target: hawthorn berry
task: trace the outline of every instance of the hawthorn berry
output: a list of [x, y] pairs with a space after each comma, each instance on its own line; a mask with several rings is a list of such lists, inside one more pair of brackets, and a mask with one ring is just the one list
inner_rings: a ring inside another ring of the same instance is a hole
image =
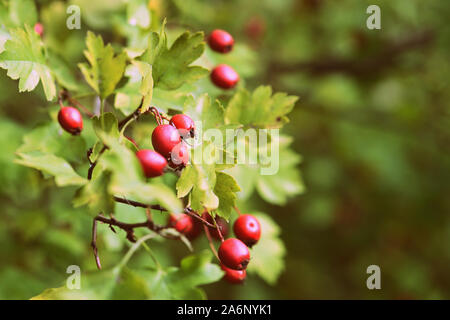
[[34, 25], [34, 30], [38, 35], [42, 37], [44, 32], [44, 28], [42, 24], [38, 22]]
[[246, 244], [248, 247], [252, 247], [254, 245], [259, 241], [261, 233], [261, 227], [259, 221], [254, 216], [247, 214], [240, 216], [234, 223], [233, 229], [236, 237]]
[[196, 220], [190, 216], [183, 214], [171, 214], [169, 218], [169, 225], [174, 228], [179, 232], [185, 235], [188, 239], [192, 240], [200, 234], [201, 230], [201, 224]]
[[195, 128], [194, 121], [188, 116], [184, 114], [177, 114], [171, 117], [170, 124], [177, 128], [180, 134], [183, 138], [188, 138], [189, 136], [193, 138], [195, 135]]
[[227, 281], [234, 284], [239, 284], [243, 282], [245, 280], [246, 276], [246, 270], [235, 270], [228, 268], [222, 264], [221, 263], [221, 268], [225, 273], [224, 277], [223, 278]]
[[[216, 217], [215, 219], [216, 223], [220, 230], [223, 237], [225, 237], [228, 235], [229, 231], [228, 222], [227, 224], [226, 220], [220, 217]], [[212, 237], [218, 240], [222, 240], [216, 228], [209, 228], [209, 231]], [[212, 217], [208, 212], [204, 212], [202, 216], [205, 220], [214, 225], [214, 221]]]
[[239, 76], [237, 72], [231, 67], [225, 64], [220, 64], [213, 69], [210, 76], [212, 82], [217, 86], [223, 89], [230, 89], [234, 87], [238, 82], [239, 80]]
[[152, 150], [146, 149], [142, 149], [136, 153], [137, 156], [140, 162], [146, 177], [149, 178], [160, 176], [164, 174], [164, 171], [168, 163], [166, 159], [161, 155], [157, 152]]
[[223, 53], [227, 53], [231, 51], [233, 47], [234, 43], [234, 39], [233, 38], [229, 33], [225, 31], [220, 29], [217, 29], [212, 31], [208, 39], [208, 42], [211, 49], [217, 52]]
[[241, 240], [234, 238], [229, 238], [221, 243], [218, 252], [219, 257], [221, 261], [225, 266], [234, 270], [242, 270], [246, 268], [250, 260], [250, 253], [248, 248]]
[[58, 121], [63, 129], [70, 133], [74, 135], [79, 135], [83, 128], [83, 121], [81, 113], [76, 108], [68, 106], [69, 107], [62, 107], [58, 114]]
[[173, 148], [170, 154], [169, 163], [170, 167], [174, 169], [180, 168], [184, 168], [187, 164], [189, 161], [189, 150], [186, 144], [182, 141], [180, 143]]
[[152, 144], [155, 150], [159, 153], [166, 158], [169, 158], [173, 149], [181, 142], [181, 137], [176, 128], [171, 125], [167, 124], [162, 124], [157, 126], [154, 130], [152, 134]]

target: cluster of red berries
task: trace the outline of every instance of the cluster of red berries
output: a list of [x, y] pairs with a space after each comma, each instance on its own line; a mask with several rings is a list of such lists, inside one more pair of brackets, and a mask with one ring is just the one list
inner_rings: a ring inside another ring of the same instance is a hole
[[[234, 87], [238, 82], [240, 78], [237, 72], [233, 68], [228, 65], [224, 64], [220, 64], [214, 68], [210, 74], [211, 80], [215, 85], [223, 89], [230, 89]], [[223, 30], [217, 29], [212, 31], [208, 39], [209, 46], [213, 50], [220, 53], [227, 53], [231, 51], [234, 44], [234, 40], [232, 36], [227, 32]]]
[[167, 165], [174, 169], [181, 169], [185, 167], [189, 160], [189, 151], [184, 139], [195, 136], [195, 130], [194, 121], [188, 116], [184, 114], [178, 114], [171, 117], [169, 124], [159, 124], [154, 130], [152, 134], [152, 144], [155, 150], [143, 149], [137, 152], [137, 156], [142, 166], [145, 176], [149, 178], [160, 176], [165, 172]]
[[[246, 277], [246, 268], [250, 260], [250, 253], [249, 249], [259, 241], [261, 234], [261, 227], [259, 221], [253, 216], [249, 214], [239, 215], [239, 218], [234, 222], [233, 229], [236, 238], [229, 238], [222, 241], [218, 251], [218, 255], [221, 263], [221, 267], [225, 272], [224, 278], [231, 283], [242, 283]], [[169, 220], [169, 224], [179, 232], [184, 234], [189, 239], [194, 239], [201, 233], [202, 223], [187, 214], [171, 214]], [[210, 235], [215, 239], [220, 240], [228, 235], [229, 231], [228, 225], [224, 219], [217, 217], [215, 223], [219, 229], [221, 234], [215, 229], [209, 229]], [[208, 212], [202, 214], [202, 218], [214, 225], [214, 220]]]
[[[176, 114], [170, 120], [169, 124], [165, 124], [159, 123], [152, 133], [152, 144], [155, 150], [145, 149], [139, 150], [136, 155], [142, 166], [145, 176], [149, 178], [155, 177], [163, 175], [168, 164], [172, 169], [181, 169], [185, 167], [189, 160], [189, 151], [184, 139], [195, 136], [195, 130], [194, 121], [188, 116], [184, 114]], [[81, 113], [74, 107], [67, 106], [61, 108], [58, 114], [58, 120], [62, 128], [73, 135], [79, 135], [83, 128], [83, 121]], [[131, 141], [136, 145], [132, 139], [128, 138]]]

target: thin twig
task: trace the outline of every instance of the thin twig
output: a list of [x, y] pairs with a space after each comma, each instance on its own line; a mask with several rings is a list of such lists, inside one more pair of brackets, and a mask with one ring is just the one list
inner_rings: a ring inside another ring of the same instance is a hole
[[134, 118], [135, 118], [136, 121], [143, 113], [140, 112], [140, 110], [143, 104], [144, 100], [142, 98], [141, 101], [139, 105], [135, 110], [135, 111], [130, 114], [120, 121], [118, 125], [120, 131], [127, 122], [128, 124], [128, 121]]
[[92, 163], [90, 159], [90, 155], [92, 154], [92, 148], [89, 149], [87, 153], [88, 160], [90, 164], [87, 175], [87, 179], [89, 180], [93, 179], [92, 178], [93, 171], [98, 162], [98, 158], [107, 148], [107, 146], [105, 144], [101, 150], [100, 149], [99, 155], [98, 155], [96, 160]]
[[98, 250], [96, 242], [97, 238], [97, 218], [94, 218], [93, 220], [92, 233], [92, 239], [91, 246], [93, 249], [93, 251], [95, 259], [96, 264], [98, 269], [101, 270], [102, 268], [100, 260], [98, 253]]
[[209, 243], [209, 245], [213, 253], [220, 263], [220, 259], [216, 250], [208, 228], [205, 224], [203, 227]]
[[[113, 199], [117, 202], [130, 205], [136, 207], [147, 208], [166, 212], [168, 210], [158, 205], [154, 205], [144, 204], [144, 203], [114, 196], [115, 197]], [[188, 207], [184, 209], [184, 213], [200, 221], [205, 225], [211, 228], [215, 228], [215, 226], [204, 219], [193, 210]]]

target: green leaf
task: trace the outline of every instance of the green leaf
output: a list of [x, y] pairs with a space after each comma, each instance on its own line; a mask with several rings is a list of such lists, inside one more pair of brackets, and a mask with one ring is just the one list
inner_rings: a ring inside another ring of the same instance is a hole
[[73, 169], [67, 161], [63, 159], [50, 154], [27, 154], [19, 153], [18, 155], [20, 159], [15, 160], [16, 163], [42, 171], [50, 175], [55, 177], [55, 181], [58, 186], [79, 185], [86, 184], [87, 180], [78, 175]]
[[34, 1], [30, 0], [9, 0], [9, 6], [6, 6], [0, 3], [0, 25], [4, 25], [8, 27], [22, 27], [26, 24], [30, 26], [34, 26], [37, 21], [38, 16], [36, 6]]
[[299, 97], [293, 96], [289, 96], [284, 93], [276, 93], [272, 96], [272, 90], [270, 86], [259, 86], [252, 94], [242, 87], [232, 98], [226, 107], [225, 118], [227, 124], [241, 124], [254, 127], [263, 128], [278, 128], [285, 124], [288, 120], [286, 116], [293, 108]]
[[76, 207], [87, 205], [90, 213], [94, 216], [98, 215], [101, 212], [105, 214], [109, 214], [114, 212], [115, 204], [113, 200], [111, 195], [108, 190], [111, 177], [111, 172], [104, 171], [97, 176], [93, 176], [92, 180], [91, 180], [85, 185], [77, 191], [71, 203]]
[[252, 213], [260, 221], [262, 233], [260, 241], [251, 249], [251, 263], [249, 263], [247, 270], [250, 273], [256, 273], [268, 283], [274, 285], [280, 275], [284, 270], [285, 266], [284, 257], [286, 253], [285, 245], [279, 237], [280, 233], [280, 228], [268, 215], [261, 213]]
[[10, 39], [5, 42], [4, 50], [0, 55], [0, 68], [6, 69], [9, 77], [15, 80], [19, 79], [19, 92], [33, 91], [41, 80], [47, 100], [52, 101], [56, 95], [56, 88], [53, 76], [50, 69], [47, 65], [43, 45], [38, 36], [27, 24], [24, 29], [10, 29]]
[[108, 138], [105, 141], [109, 148], [102, 156], [99, 161], [99, 167], [103, 170], [109, 170], [112, 174], [112, 178], [108, 190], [111, 195], [113, 195], [150, 204], [156, 203], [162, 206], [171, 212], [182, 212], [183, 208], [181, 203], [177, 198], [172, 189], [158, 181], [150, 180], [146, 184], [141, 165], [134, 153], [114, 139]]
[[80, 162], [85, 161], [86, 144], [84, 140], [83, 135], [79, 136], [74, 136], [62, 130], [55, 118], [53, 121], [40, 126], [27, 133], [23, 138], [23, 143], [16, 152], [23, 154], [51, 154], [65, 159], [70, 162]]
[[180, 267], [174, 267], [164, 268], [131, 270], [125, 267], [85, 274], [82, 275], [81, 289], [77, 290], [69, 290], [66, 285], [57, 288], [47, 289], [40, 294], [32, 298], [32, 300], [95, 300], [134, 299], [205, 299], [205, 294], [198, 286], [216, 282], [222, 278], [223, 272], [218, 265], [211, 263], [212, 255], [207, 249], [197, 254], [186, 257], [181, 262]]
[[191, 64], [201, 56], [205, 48], [203, 40], [204, 36], [202, 32], [198, 32], [193, 34], [186, 32], [178, 37], [169, 49], [167, 45], [167, 38], [163, 23], [160, 33], [152, 32], [149, 37], [147, 51], [141, 56], [140, 60], [146, 62], [152, 66], [154, 86], [162, 89], [171, 90], [176, 89], [185, 83], [190, 83], [208, 75], [208, 70], [198, 66], [191, 66]]
[[[274, 152], [270, 151], [274, 142], [269, 142], [266, 147], [260, 145], [256, 151], [259, 156], [259, 160], [257, 164], [238, 164], [232, 168], [227, 168], [225, 171], [233, 176], [241, 187], [242, 191], [239, 195], [239, 199], [248, 199], [256, 189], [261, 197], [268, 202], [279, 205], [285, 204], [288, 198], [302, 193], [305, 190], [298, 166], [302, 158], [289, 147], [293, 140], [285, 136], [280, 136], [278, 147], [273, 146]], [[263, 170], [267, 170], [269, 166], [273, 166], [273, 171], [268, 174], [262, 174]], [[246, 144], [246, 148], [255, 148], [255, 146]], [[268, 165], [263, 165], [266, 160]]]
[[49, 50], [49, 57], [48, 62], [51, 69], [55, 77], [57, 82], [63, 87], [67, 89], [72, 92], [87, 92], [91, 89], [83, 82], [80, 82], [72, 71], [64, 61], [61, 57]]
[[11, 37], [9, 33], [6, 29], [1, 26], [0, 27], [0, 53], [4, 51], [5, 49], [5, 44], [9, 39], [10, 41]]
[[169, 285], [177, 297], [183, 298], [182, 291], [201, 285], [208, 284], [220, 280], [223, 275], [223, 272], [217, 264], [211, 264], [212, 254], [209, 250], [203, 250], [197, 254], [188, 256], [182, 260], [180, 268], [176, 271], [169, 274], [169, 280], [173, 283]]
[[278, 157], [280, 162], [278, 171], [274, 174], [260, 175], [257, 176], [256, 184], [256, 188], [261, 197], [272, 204], [284, 205], [288, 198], [302, 193], [305, 190], [298, 166], [301, 161], [301, 156], [288, 147], [292, 142], [292, 138], [285, 137], [281, 136], [280, 139], [280, 143]]
[[186, 257], [182, 260], [180, 268], [172, 267], [165, 270], [157, 269], [140, 273], [147, 279], [153, 299], [205, 299], [205, 294], [198, 286], [216, 282], [222, 278], [223, 272], [218, 265], [211, 263], [212, 255], [208, 250], [203, 250], [197, 254]]
[[146, 279], [140, 276], [136, 273], [126, 268], [119, 270], [115, 269], [111, 270], [100, 271], [92, 273], [82, 273], [81, 288], [76, 290], [71, 290], [66, 285], [56, 288], [46, 289], [40, 294], [31, 298], [31, 300], [104, 300], [127, 299], [149, 299], [150, 295]]
[[139, 90], [139, 92], [144, 98], [141, 109], [141, 113], [145, 112], [149, 108], [152, 101], [153, 88], [154, 84], [152, 74], [152, 66], [146, 62], [135, 61], [134, 63], [137, 67], [142, 77], [142, 81]]
[[95, 132], [97, 136], [102, 142], [106, 144], [105, 142], [106, 138], [114, 139], [118, 139], [120, 134], [118, 128], [118, 121], [113, 113], [105, 113], [99, 117], [98, 116], [93, 118], [93, 127]]
[[[193, 154], [201, 155], [199, 156], [191, 157], [191, 165], [187, 166], [183, 171], [180, 178], [177, 182], [177, 194], [179, 198], [184, 197], [189, 194], [189, 203], [192, 209], [201, 211], [206, 208], [209, 211], [217, 209], [219, 205], [219, 198], [215, 195], [213, 191], [216, 181], [215, 162], [212, 157], [216, 150], [211, 143], [207, 143], [199, 146], [193, 150]], [[208, 147], [211, 152], [205, 151]]]
[[79, 67], [88, 83], [103, 100], [105, 99], [114, 92], [116, 86], [122, 77], [125, 70], [127, 55], [123, 52], [116, 56], [113, 49], [109, 43], [106, 47], [101, 36], [97, 36], [93, 33], [89, 31], [86, 40], [87, 50], [84, 51], [85, 56], [89, 63], [89, 65], [85, 63], [79, 64]]
[[202, 129], [205, 130], [212, 128], [221, 128], [224, 124], [224, 109], [218, 100], [216, 100], [211, 103], [211, 98], [206, 94], [202, 94], [196, 99], [191, 96], [187, 97], [184, 106], [183, 110], [185, 114], [189, 115], [194, 121], [200, 121], [202, 124]]
[[241, 190], [235, 179], [232, 176], [222, 172], [216, 172], [216, 183], [214, 189], [214, 193], [218, 196], [219, 200], [219, 206], [216, 213], [228, 221], [235, 206], [237, 197], [236, 192], [239, 192]]
[[127, 115], [135, 111], [140, 103], [142, 96], [140, 90], [142, 83], [142, 76], [140, 70], [134, 63], [127, 66], [125, 70], [125, 76], [129, 78], [128, 82], [123, 86], [115, 91], [116, 93], [114, 103], [114, 107], [119, 110], [124, 114]]

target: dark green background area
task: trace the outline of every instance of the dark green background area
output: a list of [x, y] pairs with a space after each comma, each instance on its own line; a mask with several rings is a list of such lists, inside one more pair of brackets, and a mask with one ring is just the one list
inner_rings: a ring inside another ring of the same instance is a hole
[[[286, 268], [275, 286], [270, 286], [256, 276], [250, 276], [243, 286], [234, 286], [221, 282], [204, 287], [209, 298], [258, 299], [449, 299], [450, 295], [450, 110], [449, 70], [450, 28], [447, 19], [450, 14], [450, 2], [445, 0], [397, 0], [393, 1], [331, 0], [233, 0], [215, 1], [185, 0], [163, 1], [156, 1], [162, 16], [168, 17], [168, 28], [185, 28], [209, 32], [216, 28], [226, 29], [234, 35], [237, 43], [245, 43], [254, 50], [255, 65], [241, 66], [250, 89], [262, 84], [271, 84], [275, 90], [301, 96], [283, 131], [294, 137], [293, 147], [304, 158], [300, 166], [306, 188], [305, 193], [289, 200], [285, 206], [270, 206], [256, 195], [239, 206], [267, 212], [282, 228], [282, 238], [287, 247]], [[7, 78], [4, 70], [0, 70], [0, 200], [0, 299], [28, 299], [47, 288], [60, 285], [66, 279], [65, 268], [71, 264], [79, 264], [83, 270], [94, 270], [95, 266], [90, 248], [91, 219], [70, 205], [73, 188], [57, 189], [51, 180], [43, 180], [37, 172], [13, 163], [15, 150], [20, 146], [23, 135], [48, 116], [43, 95], [34, 93], [18, 93], [16, 82]], [[61, 33], [62, 50], [74, 65], [81, 60], [86, 29], [100, 30], [107, 42], [117, 38], [113, 24], [105, 10], [120, 1], [80, 1], [84, 29], [70, 35]], [[101, 254], [104, 266], [119, 261], [125, 248], [121, 239], [102, 226]], [[177, 265], [186, 252], [179, 243], [157, 243], [154, 251], [164, 265]], [[381, 30], [368, 30], [366, 9], [372, 3], [381, 7]], [[381, 268], [381, 290], [368, 290], [366, 268], [373, 263]], [[40, 9], [58, 1], [36, 1]]]

